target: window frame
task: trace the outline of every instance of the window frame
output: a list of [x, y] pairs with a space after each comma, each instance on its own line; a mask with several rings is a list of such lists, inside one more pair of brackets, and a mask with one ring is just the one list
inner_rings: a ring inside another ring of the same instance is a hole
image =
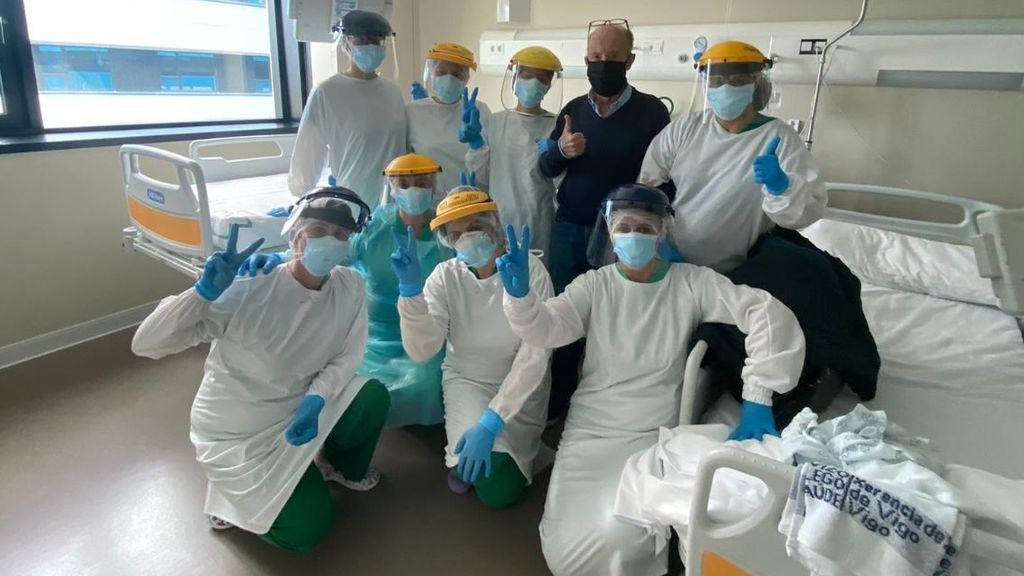
[[[60, 128], [47, 128], [43, 126], [38, 87], [23, 0], [0, 0], [0, 63], [3, 67], [3, 95], [7, 112], [0, 117], [0, 154], [42, 150], [104, 146], [113, 143], [138, 143], [222, 136], [296, 132], [302, 111], [302, 105], [311, 89], [309, 55], [305, 45], [296, 40], [293, 29], [285, 15], [286, 2], [279, 0], [265, 0], [270, 13], [271, 54], [270, 78], [275, 88], [275, 118], [189, 122], [180, 122]], [[208, 0], [239, 4], [248, 3], [229, 0]]]

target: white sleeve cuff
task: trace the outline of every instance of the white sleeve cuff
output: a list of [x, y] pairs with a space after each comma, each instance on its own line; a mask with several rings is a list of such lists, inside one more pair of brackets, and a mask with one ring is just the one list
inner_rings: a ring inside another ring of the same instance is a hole
[[744, 382], [742, 390], [742, 398], [744, 400], [764, 405], [771, 406], [772, 402], [773, 391], [766, 387], [749, 382]]

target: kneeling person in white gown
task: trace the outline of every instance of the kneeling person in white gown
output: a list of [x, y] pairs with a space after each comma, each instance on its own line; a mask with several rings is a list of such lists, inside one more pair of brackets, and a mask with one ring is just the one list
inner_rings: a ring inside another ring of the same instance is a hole
[[[631, 183], [613, 190], [601, 207], [619, 261], [577, 277], [560, 296], [548, 299], [532, 290], [527, 257], [510, 232], [509, 252], [497, 261], [506, 292], [503, 308], [514, 332], [530, 345], [553, 349], [586, 336], [586, 349], [579, 386], [572, 399], [551, 479], [540, 530], [542, 546], [549, 568], [556, 575], [654, 576], [666, 573], [668, 552], [656, 553], [654, 536], [614, 518], [613, 506], [621, 471], [627, 457], [656, 443], [659, 428], [678, 425], [681, 387], [691, 333], [700, 322], [732, 323], [745, 333], [748, 361], [743, 373], [745, 398], [769, 406], [773, 394], [789, 391], [797, 383], [804, 357], [804, 338], [792, 313], [766, 292], [734, 284], [711, 269], [685, 264], [673, 264], [657, 259], [659, 242], [665, 241], [672, 213], [668, 198], [659, 189]], [[744, 422], [751, 428], [767, 423]]]
[[239, 265], [259, 247], [261, 240], [241, 252], [236, 251], [237, 225], [231, 229], [227, 250], [210, 256], [198, 284], [181, 294], [165, 299], [141, 325], [131, 345], [136, 354], [156, 359], [203, 343], [212, 342], [205, 365], [204, 376], [191, 411], [191, 439], [208, 484], [205, 511], [215, 529], [240, 527], [285, 550], [308, 551], [327, 537], [334, 516], [326, 479], [356, 490], [371, 490], [380, 478], [369, 466], [389, 409], [389, 396], [383, 384], [355, 376], [363, 357], [368, 332], [364, 282], [354, 270], [340, 266], [348, 255], [347, 239], [365, 225], [370, 210], [353, 192], [337, 187], [306, 195], [295, 207], [285, 227], [296, 259], [263, 276], [235, 278]]
[[[509, 326], [502, 309], [503, 289], [496, 268], [496, 258], [506, 251], [496, 204], [481, 190], [468, 186], [456, 188], [439, 205], [431, 225], [444, 245], [456, 250], [457, 257], [439, 264], [423, 284], [415, 241], [408, 238], [395, 238], [398, 248], [392, 257], [400, 288], [399, 307], [403, 345], [412, 359], [429, 360], [447, 343], [443, 372], [443, 391], [447, 437], [446, 465], [454, 469], [449, 475], [449, 488], [461, 494], [474, 487], [480, 500], [493, 508], [504, 508], [521, 500], [532, 477], [546, 419], [549, 390], [549, 350], [522, 342]], [[530, 254], [524, 262], [530, 269], [531, 290], [543, 299], [553, 295], [549, 275], [538, 257]]]

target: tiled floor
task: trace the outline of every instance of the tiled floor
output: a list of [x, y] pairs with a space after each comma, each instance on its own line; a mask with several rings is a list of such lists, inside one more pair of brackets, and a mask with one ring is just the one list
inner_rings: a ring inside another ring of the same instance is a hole
[[0, 372], [0, 387], [5, 398], [0, 406], [0, 574], [5, 576], [234, 575], [286, 574], [293, 575], [547, 575], [537, 532], [548, 477], [539, 478], [525, 503], [506, 511], [490, 511], [471, 496], [458, 497], [447, 490], [441, 452], [443, 433], [438, 427], [386, 431], [375, 462], [386, 478], [378, 488], [365, 494], [334, 490], [338, 519], [328, 543], [312, 553], [300, 556], [281, 552], [244, 532], [211, 533], [201, 512], [205, 486], [188, 437], [190, 403], [200, 380], [205, 349], [197, 349], [157, 362], [136, 358], [129, 352], [130, 330]]

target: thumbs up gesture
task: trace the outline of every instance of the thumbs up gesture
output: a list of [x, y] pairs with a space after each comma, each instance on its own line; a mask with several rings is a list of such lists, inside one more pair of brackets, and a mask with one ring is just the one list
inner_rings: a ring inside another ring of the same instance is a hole
[[564, 117], [564, 126], [562, 134], [559, 139], [559, 147], [563, 155], [571, 159], [581, 156], [585, 152], [586, 144], [586, 137], [581, 133], [573, 131], [571, 118], [567, 113]]
[[781, 141], [780, 136], [775, 136], [769, 143], [764, 153], [755, 158], [753, 165], [754, 181], [763, 186], [768, 193], [774, 196], [782, 195], [789, 188], [789, 179], [781, 168], [777, 154], [777, 149]]

